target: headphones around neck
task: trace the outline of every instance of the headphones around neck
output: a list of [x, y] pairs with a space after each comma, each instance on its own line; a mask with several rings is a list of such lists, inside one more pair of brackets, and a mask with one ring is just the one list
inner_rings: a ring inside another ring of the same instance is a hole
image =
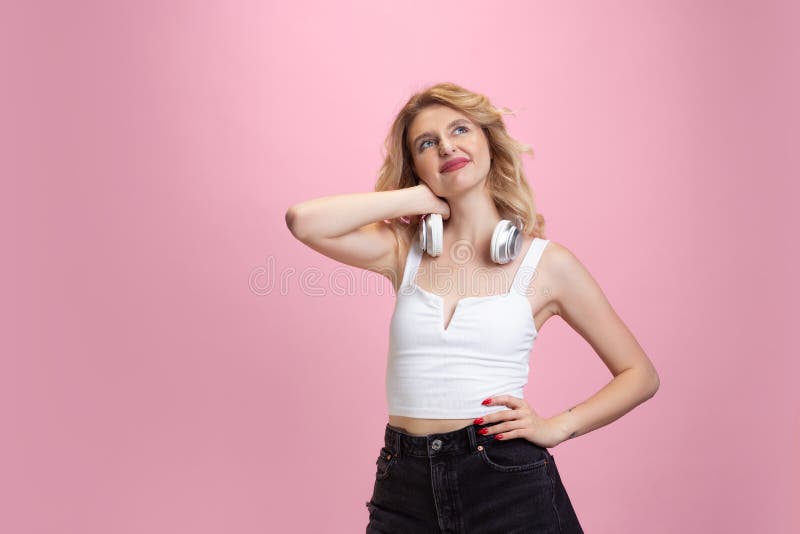
[[[498, 222], [493, 232], [490, 245], [491, 260], [499, 264], [504, 264], [513, 260], [520, 252], [523, 240], [522, 235], [522, 224], [520, 218], [516, 217], [517, 223], [516, 225], [506, 218]], [[419, 242], [421, 249], [436, 258], [442, 253], [443, 245], [443, 220], [441, 214], [431, 213], [422, 216], [419, 225]]]

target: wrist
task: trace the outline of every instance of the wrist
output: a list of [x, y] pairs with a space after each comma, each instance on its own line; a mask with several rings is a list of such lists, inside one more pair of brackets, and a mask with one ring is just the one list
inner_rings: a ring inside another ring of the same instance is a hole
[[433, 212], [434, 207], [431, 203], [431, 194], [425, 185], [420, 184], [415, 186], [410, 187], [410, 209], [409, 213], [415, 215], [424, 215]]
[[559, 443], [565, 441], [570, 438], [573, 431], [572, 426], [572, 415], [569, 411], [550, 417], [547, 420], [554, 430]]

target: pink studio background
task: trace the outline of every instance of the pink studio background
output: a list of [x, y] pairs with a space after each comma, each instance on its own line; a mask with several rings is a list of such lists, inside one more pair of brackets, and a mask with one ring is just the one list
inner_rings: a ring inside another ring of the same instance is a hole
[[[1, 382], [0, 531], [19, 533], [362, 533], [386, 416], [383, 377], [393, 296], [389, 282], [331, 261], [296, 241], [283, 223], [289, 205], [323, 195], [373, 191], [384, 136], [395, 113], [413, 92], [438, 81], [454, 81], [519, 112], [506, 120], [512, 134], [536, 150], [523, 161], [551, 238], [569, 247], [588, 267], [660, 371], [661, 388], [655, 397], [612, 424], [551, 449], [587, 533], [797, 533], [800, 470], [796, 347], [788, 339], [796, 314], [797, 157], [791, 151], [798, 137], [797, 4], [772, 2], [459, 2], [83, 2], [7, 2], [0, 8], [2, 220], [4, 250]], [[553, 415], [589, 397], [612, 377], [588, 344], [557, 317], [545, 325], [533, 353], [526, 398], [542, 415]]]

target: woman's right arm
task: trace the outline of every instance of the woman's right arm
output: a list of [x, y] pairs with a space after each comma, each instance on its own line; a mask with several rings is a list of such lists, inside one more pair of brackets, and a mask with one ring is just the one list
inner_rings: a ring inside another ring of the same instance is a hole
[[290, 206], [285, 216], [287, 226], [296, 238], [313, 249], [339, 262], [379, 273], [395, 281], [401, 270], [398, 238], [385, 219], [429, 213], [442, 213], [444, 218], [449, 217], [449, 207], [444, 200], [434, 195], [427, 185], [421, 184], [416, 186], [396, 190], [336, 195], [317, 198]]

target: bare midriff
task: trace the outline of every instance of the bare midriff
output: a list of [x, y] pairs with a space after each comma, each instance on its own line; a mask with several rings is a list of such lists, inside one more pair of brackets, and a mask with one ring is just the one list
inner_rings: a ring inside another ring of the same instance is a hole
[[428, 434], [443, 433], [461, 429], [474, 424], [474, 418], [464, 419], [431, 419], [417, 418], [395, 415], [389, 415], [389, 425], [400, 429], [406, 433], [417, 436], [424, 436]]

